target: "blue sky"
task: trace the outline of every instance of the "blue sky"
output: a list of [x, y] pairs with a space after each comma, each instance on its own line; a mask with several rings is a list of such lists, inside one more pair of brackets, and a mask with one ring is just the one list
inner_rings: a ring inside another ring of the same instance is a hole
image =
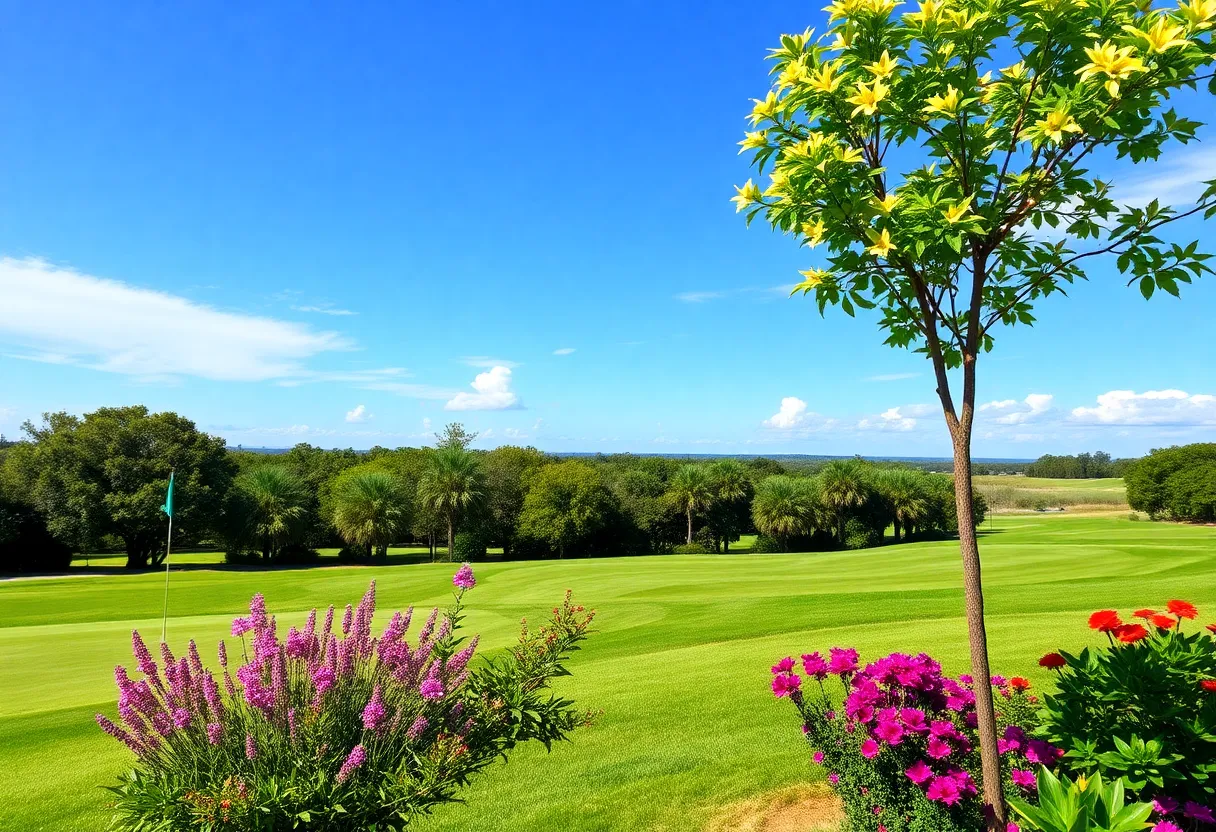
[[[484, 434], [480, 444], [523, 443], [549, 450], [946, 455], [949, 448], [924, 359], [884, 347], [872, 319], [820, 318], [809, 301], [785, 299], [784, 287], [815, 262], [805, 250], [759, 226], [747, 230], [727, 199], [750, 172], [736, 152], [750, 102], [768, 87], [763, 54], [780, 33], [823, 24], [817, 4], [746, 2], [241, 4], [5, 4], [0, 35], [0, 313], [0, 432], [47, 411], [139, 402], [180, 412], [234, 444], [354, 446], [420, 444], [446, 421], [459, 420]], [[1069, 298], [1042, 305], [1037, 327], [1004, 332], [983, 365], [976, 455], [1024, 457], [1094, 448], [1134, 455], [1163, 444], [1216, 439], [1215, 280], [1147, 304], [1104, 263]], [[1151, 186], [1184, 202], [1199, 179], [1216, 177], [1216, 141], [1169, 156]], [[1149, 181], [1134, 171], [1126, 187], [1135, 192]], [[1211, 234], [1193, 222], [1179, 236]]]

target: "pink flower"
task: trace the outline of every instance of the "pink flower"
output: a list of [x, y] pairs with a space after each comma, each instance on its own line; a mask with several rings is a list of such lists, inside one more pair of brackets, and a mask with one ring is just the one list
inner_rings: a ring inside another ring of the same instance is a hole
[[859, 654], [854, 648], [832, 648], [830, 652], [829, 673], [840, 676], [853, 673], [857, 670]]
[[862, 744], [860, 748], [860, 753], [868, 759], [872, 759], [878, 755], [880, 751], [880, 747], [876, 741], [871, 738], [867, 738]]
[[790, 695], [799, 689], [801, 684], [801, 677], [792, 673], [785, 673], [773, 677], [771, 687], [774, 694], [777, 698], [781, 698]]
[[827, 776], [828, 781], [832, 786], [836, 786], [839, 782], [839, 778], [838, 774], [834, 773], [829, 773], [828, 778]]
[[819, 679], [824, 679], [828, 675], [829, 669], [829, 665], [819, 652], [815, 652], [811, 654], [804, 654], [801, 656], [804, 670], [808, 677], [813, 677]]
[[771, 667], [771, 672], [774, 674], [780, 674], [789, 673], [795, 668], [795, 662], [793, 658], [787, 656]]
[[1013, 822], [1007, 823], [1006, 832], [1021, 832], [1020, 826]]
[[970, 774], [964, 770], [958, 769], [951, 770], [948, 776], [952, 777], [957, 783], [961, 793], [964, 795], [976, 795], [978, 790]]
[[896, 746], [902, 741], [904, 734], [903, 728], [897, 722], [884, 720], [879, 722], [874, 729], [874, 734], [878, 739], [882, 740], [891, 746]]
[[239, 617], [233, 620], [231, 630], [231, 636], [238, 637], [242, 636], [253, 629], [253, 626], [249, 619], [244, 617]]
[[222, 737], [223, 729], [219, 723], [209, 723], [206, 727], [206, 731], [209, 743], [212, 745], [218, 745]]
[[934, 736], [929, 739], [926, 749], [926, 753], [931, 757], [939, 760], [948, 758], [952, 754], [952, 749], [950, 745], [939, 737]]
[[458, 588], [462, 590], [468, 590], [473, 588], [477, 584], [471, 567], [468, 563], [464, 563], [453, 577], [452, 582]]
[[1164, 815], [1168, 815], [1173, 813], [1179, 808], [1179, 802], [1167, 796], [1158, 796], [1153, 802], [1153, 809], [1157, 814]]
[[429, 722], [426, 717], [419, 715], [413, 722], [407, 732], [407, 738], [411, 741], [415, 741], [422, 736], [429, 726]]
[[1026, 753], [1027, 760], [1032, 763], [1048, 766], [1052, 766], [1062, 756], [1062, 752], [1057, 748], [1046, 742], [1041, 740], [1030, 740]]
[[375, 731], [382, 725], [387, 714], [379, 685], [374, 686], [372, 695], [362, 712], [363, 725], [365, 729]]
[[912, 782], [918, 785], [922, 785], [934, 776], [932, 770], [925, 761], [919, 761], [915, 764], [906, 770], [905, 774]]
[[1014, 725], [1010, 725], [1005, 728], [1004, 736], [998, 740], [998, 750], [1001, 754], [1019, 751], [1026, 739], [1025, 732], [1018, 726]]
[[1210, 824], [1216, 823], [1216, 818], [1210, 808], [1192, 801], [1189, 801], [1184, 804], [1183, 811], [1184, 816], [1199, 821]]
[[366, 759], [366, 753], [365, 748], [361, 744], [354, 747], [340, 768], [336, 778], [339, 783], [344, 783]]
[[816, 751], [813, 755], [813, 762], [816, 764], [822, 764], [824, 760], [825, 756], [822, 751]]
[[1181, 828], [1173, 823], [1168, 821], [1160, 821], [1152, 827], [1151, 832], [1184, 832]]
[[940, 776], [933, 779], [925, 793], [928, 799], [940, 802], [948, 806], [952, 806], [958, 803], [962, 796], [958, 781], [952, 776]]
[[1012, 782], [1025, 790], [1033, 790], [1037, 788], [1037, 784], [1035, 776], [1033, 772], [1029, 770], [1017, 769], [1011, 769], [1010, 774]]
[[926, 721], [924, 711], [914, 708], [902, 708], [899, 713], [899, 717], [905, 728], [910, 731], [917, 733], [925, 733], [929, 731], [929, 727]]
[[245, 742], [245, 751], [247, 759], [253, 760], [257, 758], [258, 752], [256, 742], [252, 734], [247, 734]]
[[432, 664], [427, 677], [423, 681], [420, 686], [419, 691], [423, 698], [429, 700], [436, 700], [442, 698], [444, 694], [444, 688], [439, 678], [439, 662], [437, 661]]
[[312, 680], [317, 694], [322, 694], [334, 685], [336, 677], [334, 672], [330, 667], [322, 665], [312, 675]]

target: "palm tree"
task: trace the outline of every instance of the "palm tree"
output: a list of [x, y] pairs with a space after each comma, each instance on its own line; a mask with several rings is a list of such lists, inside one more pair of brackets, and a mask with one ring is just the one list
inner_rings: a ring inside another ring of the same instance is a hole
[[714, 496], [711, 479], [704, 466], [686, 465], [679, 468], [670, 483], [669, 492], [679, 509], [685, 513], [687, 518], [687, 543], [693, 543], [693, 516], [695, 512], [708, 506]]
[[859, 460], [834, 460], [826, 464], [818, 476], [820, 497], [825, 507], [833, 515], [839, 544], [843, 546], [845, 542], [845, 526], [850, 512], [864, 504], [870, 494], [867, 471]]
[[465, 448], [458, 445], [442, 446], [434, 452], [419, 483], [418, 495], [423, 507], [443, 516], [446, 520], [448, 533], [448, 559], [453, 558], [455, 529], [461, 516], [482, 503], [486, 497], [485, 478], [476, 456]]
[[758, 531], [777, 539], [783, 550], [787, 550], [790, 537], [809, 533], [814, 529], [815, 517], [814, 482], [804, 479], [798, 479], [784, 475], [774, 475], [763, 479], [757, 487], [752, 506], [753, 520]]
[[878, 489], [889, 505], [892, 512], [895, 542], [899, 542], [901, 527], [910, 534], [912, 529], [926, 518], [930, 509], [929, 496], [925, 488], [924, 474], [901, 468], [894, 468], [881, 471], [876, 479]]
[[[712, 464], [710, 474], [715, 499], [719, 509], [725, 513], [730, 511], [731, 504], [746, 499], [749, 495], [751, 488], [751, 482], [745, 467], [735, 459], [724, 459]], [[728, 553], [731, 533], [723, 534], [722, 540], [724, 551]], [[729, 516], [735, 516], [732, 511]]]
[[268, 464], [246, 471], [237, 477], [234, 485], [247, 499], [251, 532], [262, 544], [264, 558], [269, 559], [298, 533], [307, 519], [309, 494], [305, 482], [288, 468], [282, 465]]
[[366, 547], [369, 553], [383, 558], [387, 556], [387, 548], [397, 534], [408, 526], [409, 514], [407, 501], [395, 477], [388, 473], [376, 471], [355, 472], [339, 480], [334, 495], [333, 526], [349, 544]]

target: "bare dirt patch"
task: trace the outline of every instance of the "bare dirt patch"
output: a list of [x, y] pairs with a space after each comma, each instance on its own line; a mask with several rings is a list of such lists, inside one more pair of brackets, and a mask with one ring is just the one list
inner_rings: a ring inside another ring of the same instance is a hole
[[824, 785], [792, 787], [727, 806], [710, 821], [703, 832], [836, 832], [840, 827], [843, 816], [840, 800]]

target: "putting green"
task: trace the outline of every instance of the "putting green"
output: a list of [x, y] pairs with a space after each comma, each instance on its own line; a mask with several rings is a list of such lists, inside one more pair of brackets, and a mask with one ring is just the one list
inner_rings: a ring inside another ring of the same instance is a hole
[[[539, 617], [571, 587], [579, 601], [599, 610], [598, 631], [573, 661], [562, 690], [604, 715], [550, 755], [539, 748], [521, 749], [509, 766], [495, 766], [464, 795], [469, 803], [444, 807], [416, 828], [430, 832], [529, 830], [699, 830], [723, 805], [814, 777], [790, 707], [770, 697], [768, 667], [776, 657], [837, 645], [856, 645], [870, 658], [885, 650], [930, 651], [954, 673], [965, 670], [967, 653], [956, 544], [945, 540], [842, 553], [654, 557], [481, 564], [467, 622], [491, 649], [511, 642], [521, 616]], [[111, 575], [2, 582], [0, 596], [0, 830], [101, 830], [107, 822], [105, 785], [131, 761], [127, 752], [93, 725], [93, 711], [114, 712], [112, 667], [129, 661], [129, 630], [137, 627], [154, 642], [160, 633], [161, 575]], [[1034, 662], [1057, 645], [1073, 649], [1092, 640], [1084, 618], [1095, 607], [1137, 608], [1180, 596], [1199, 604], [1204, 621], [1216, 619], [1216, 528], [1129, 521], [1121, 515], [996, 517], [982, 538], [994, 670], [1049, 683]], [[451, 566], [338, 567], [273, 571], [208, 569], [199, 564], [171, 579], [169, 639], [176, 649], [195, 636], [207, 656], [254, 591], [263, 591], [283, 630], [315, 606], [356, 600], [371, 579], [377, 580], [381, 610], [446, 602]]]

